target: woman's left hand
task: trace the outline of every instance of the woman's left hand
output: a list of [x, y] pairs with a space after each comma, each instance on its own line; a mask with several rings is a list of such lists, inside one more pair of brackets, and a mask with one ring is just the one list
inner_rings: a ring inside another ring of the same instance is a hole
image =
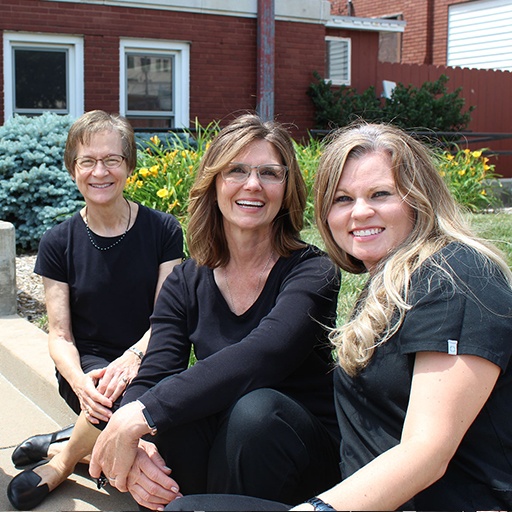
[[108, 365], [103, 376], [99, 381], [96, 390], [114, 402], [118, 398], [122, 395], [129, 384], [137, 374], [140, 366], [140, 360], [137, 355], [131, 352], [127, 351]]
[[133, 402], [120, 408], [113, 414], [104, 430], [100, 434], [93, 449], [89, 469], [90, 475], [94, 478], [98, 478], [102, 472], [108, 479], [110, 484], [122, 492], [128, 492], [127, 479], [137, 454], [140, 437], [147, 433], [147, 426], [142, 415], [140, 404]]

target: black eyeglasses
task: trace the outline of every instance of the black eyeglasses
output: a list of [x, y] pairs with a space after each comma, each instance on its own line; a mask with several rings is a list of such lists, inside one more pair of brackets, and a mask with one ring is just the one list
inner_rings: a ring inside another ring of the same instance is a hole
[[231, 163], [229, 168], [221, 172], [222, 178], [227, 182], [241, 184], [246, 182], [254, 169], [261, 183], [266, 184], [280, 184], [284, 182], [288, 168], [286, 166], [279, 164], [264, 164], [253, 166], [241, 163]]
[[95, 168], [98, 161], [101, 161], [106, 168], [110, 170], [118, 168], [122, 164], [125, 159], [125, 157], [121, 155], [107, 155], [106, 157], [101, 159], [97, 159], [92, 157], [78, 157], [74, 160], [78, 167], [82, 170], [91, 170]]

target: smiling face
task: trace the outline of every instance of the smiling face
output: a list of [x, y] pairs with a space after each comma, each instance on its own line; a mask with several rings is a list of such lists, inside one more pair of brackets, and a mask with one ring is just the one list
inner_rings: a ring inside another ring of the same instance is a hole
[[[129, 173], [126, 162], [124, 160], [119, 167], [114, 169], [107, 169], [101, 161], [98, 161], [95, 167], [90, 170], [82, 170], [75, 164], [75, 180], [79, 190], [88, 204], [109, 205], [122, 198], [125, 183]], [[109, 155], [123, 155], [122, 141], [120, 135], [115, 131], [106, 131], [92, 134], [87, 144], [79, 144], [77, 150], [77, 157], [91, 157], [97, 159], [102, 159]]]
[[[271, 230], [272, 223], [282, 206], [286, 182], [273, 184], [262, 184], [259, 179], [254, 168], [245, 183], [234, 183], [225, 181], [220, 173], [216, 176], [216, 194], [218, 206], [223, 216], [226, 233], [230, 230], [251, 230], [261, 232], [266, 236]], [[252, 166], [267, 164], [282, 164], [279, 154], [274, 145], [264, 139], [252, 141], [242, 152], [237, 155], [234, 161]]]
[[334, 239], [341, 249], [363, 262], [370, 273], [377, 263], [384, 258], [406, 239], [413, 229], [414, 211], [401, 197], [397, 192], [391, 166], [391, 157], [385, 152], [373, 152], [358, 158], [349, 158], [346, 162], [334, 197], [334, 201], [327, 218], [328, 225]]

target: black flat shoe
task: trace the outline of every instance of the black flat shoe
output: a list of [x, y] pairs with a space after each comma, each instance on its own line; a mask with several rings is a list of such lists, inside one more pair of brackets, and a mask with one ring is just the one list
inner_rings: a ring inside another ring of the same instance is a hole
[[[39, 505], [46, 497], [50, 492], [47, 484], [37, 486], [41, 481], [41, 477], [34, 472], [33, 469], [27, 469], [13, 478], [9, 484], [7, 490], [7, 495], [10, 502], [17, 510], [31, 510]], [[45, 464], [48, 461], [44, 461], [35, 467]]]
[[70, 438], [74, 425], [70, 425], [56, 432], [48, 434], [43, 434], [30, 437], [17, 446], [13, 452], [11, 457], [13, 463], [17, 468], [27, 466], [41, 461], [47, 457], [49, 448], [52, 443], [68, 440]]

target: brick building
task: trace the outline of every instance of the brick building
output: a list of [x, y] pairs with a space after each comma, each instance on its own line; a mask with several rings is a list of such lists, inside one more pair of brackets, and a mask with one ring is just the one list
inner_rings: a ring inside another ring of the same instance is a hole
[[316, 71], [329, 78], [332, 67], [334, 81], [368, 87], [367, 78], [358, 76], [361, 61], [371, 68], [376, 63], [379, 32], [394, 24], [384, 20], [377, 29], [354, 30], [350, 23], [339, 26], [330, 24], [330, 3], [326, 0], [276, 0], [270, 28], [268, 19], [262, 19], [259, 10], [269, 0], [226, 2], [222, 0], [203, 0], [199, 3], [179, 0], [16, 0], [2, 0], [0, 8], [0, 122], [16, 113], [34, 116], [47, 110], [77, 116], [87, 110], [100, 109], [125, 114], [136, 127], [188, 127], [197, 119], [203, 126], [214, 120], [224, 121], [234, 113], [255, 109], [258, 105], [260, 62], [269, 57], [263, 54], [262, 33], [270, 32], [273, 67], [271, 98], [274, 116], [295, 127], [295, 135], [305, 135], [314, 125], [314, 108], [306, 93]]
[[380, 59], [387, 62], [399, 62], [405, 64], [427, 64], [457, 66], [484, 69], [512, 70], [512, 34], [510, 30], [512, 23], [512, 0], [331, 0], [333, 15], [348, 15], [360, 17], [406, 20], [407, 28], [403, 34], [381, 34]]

